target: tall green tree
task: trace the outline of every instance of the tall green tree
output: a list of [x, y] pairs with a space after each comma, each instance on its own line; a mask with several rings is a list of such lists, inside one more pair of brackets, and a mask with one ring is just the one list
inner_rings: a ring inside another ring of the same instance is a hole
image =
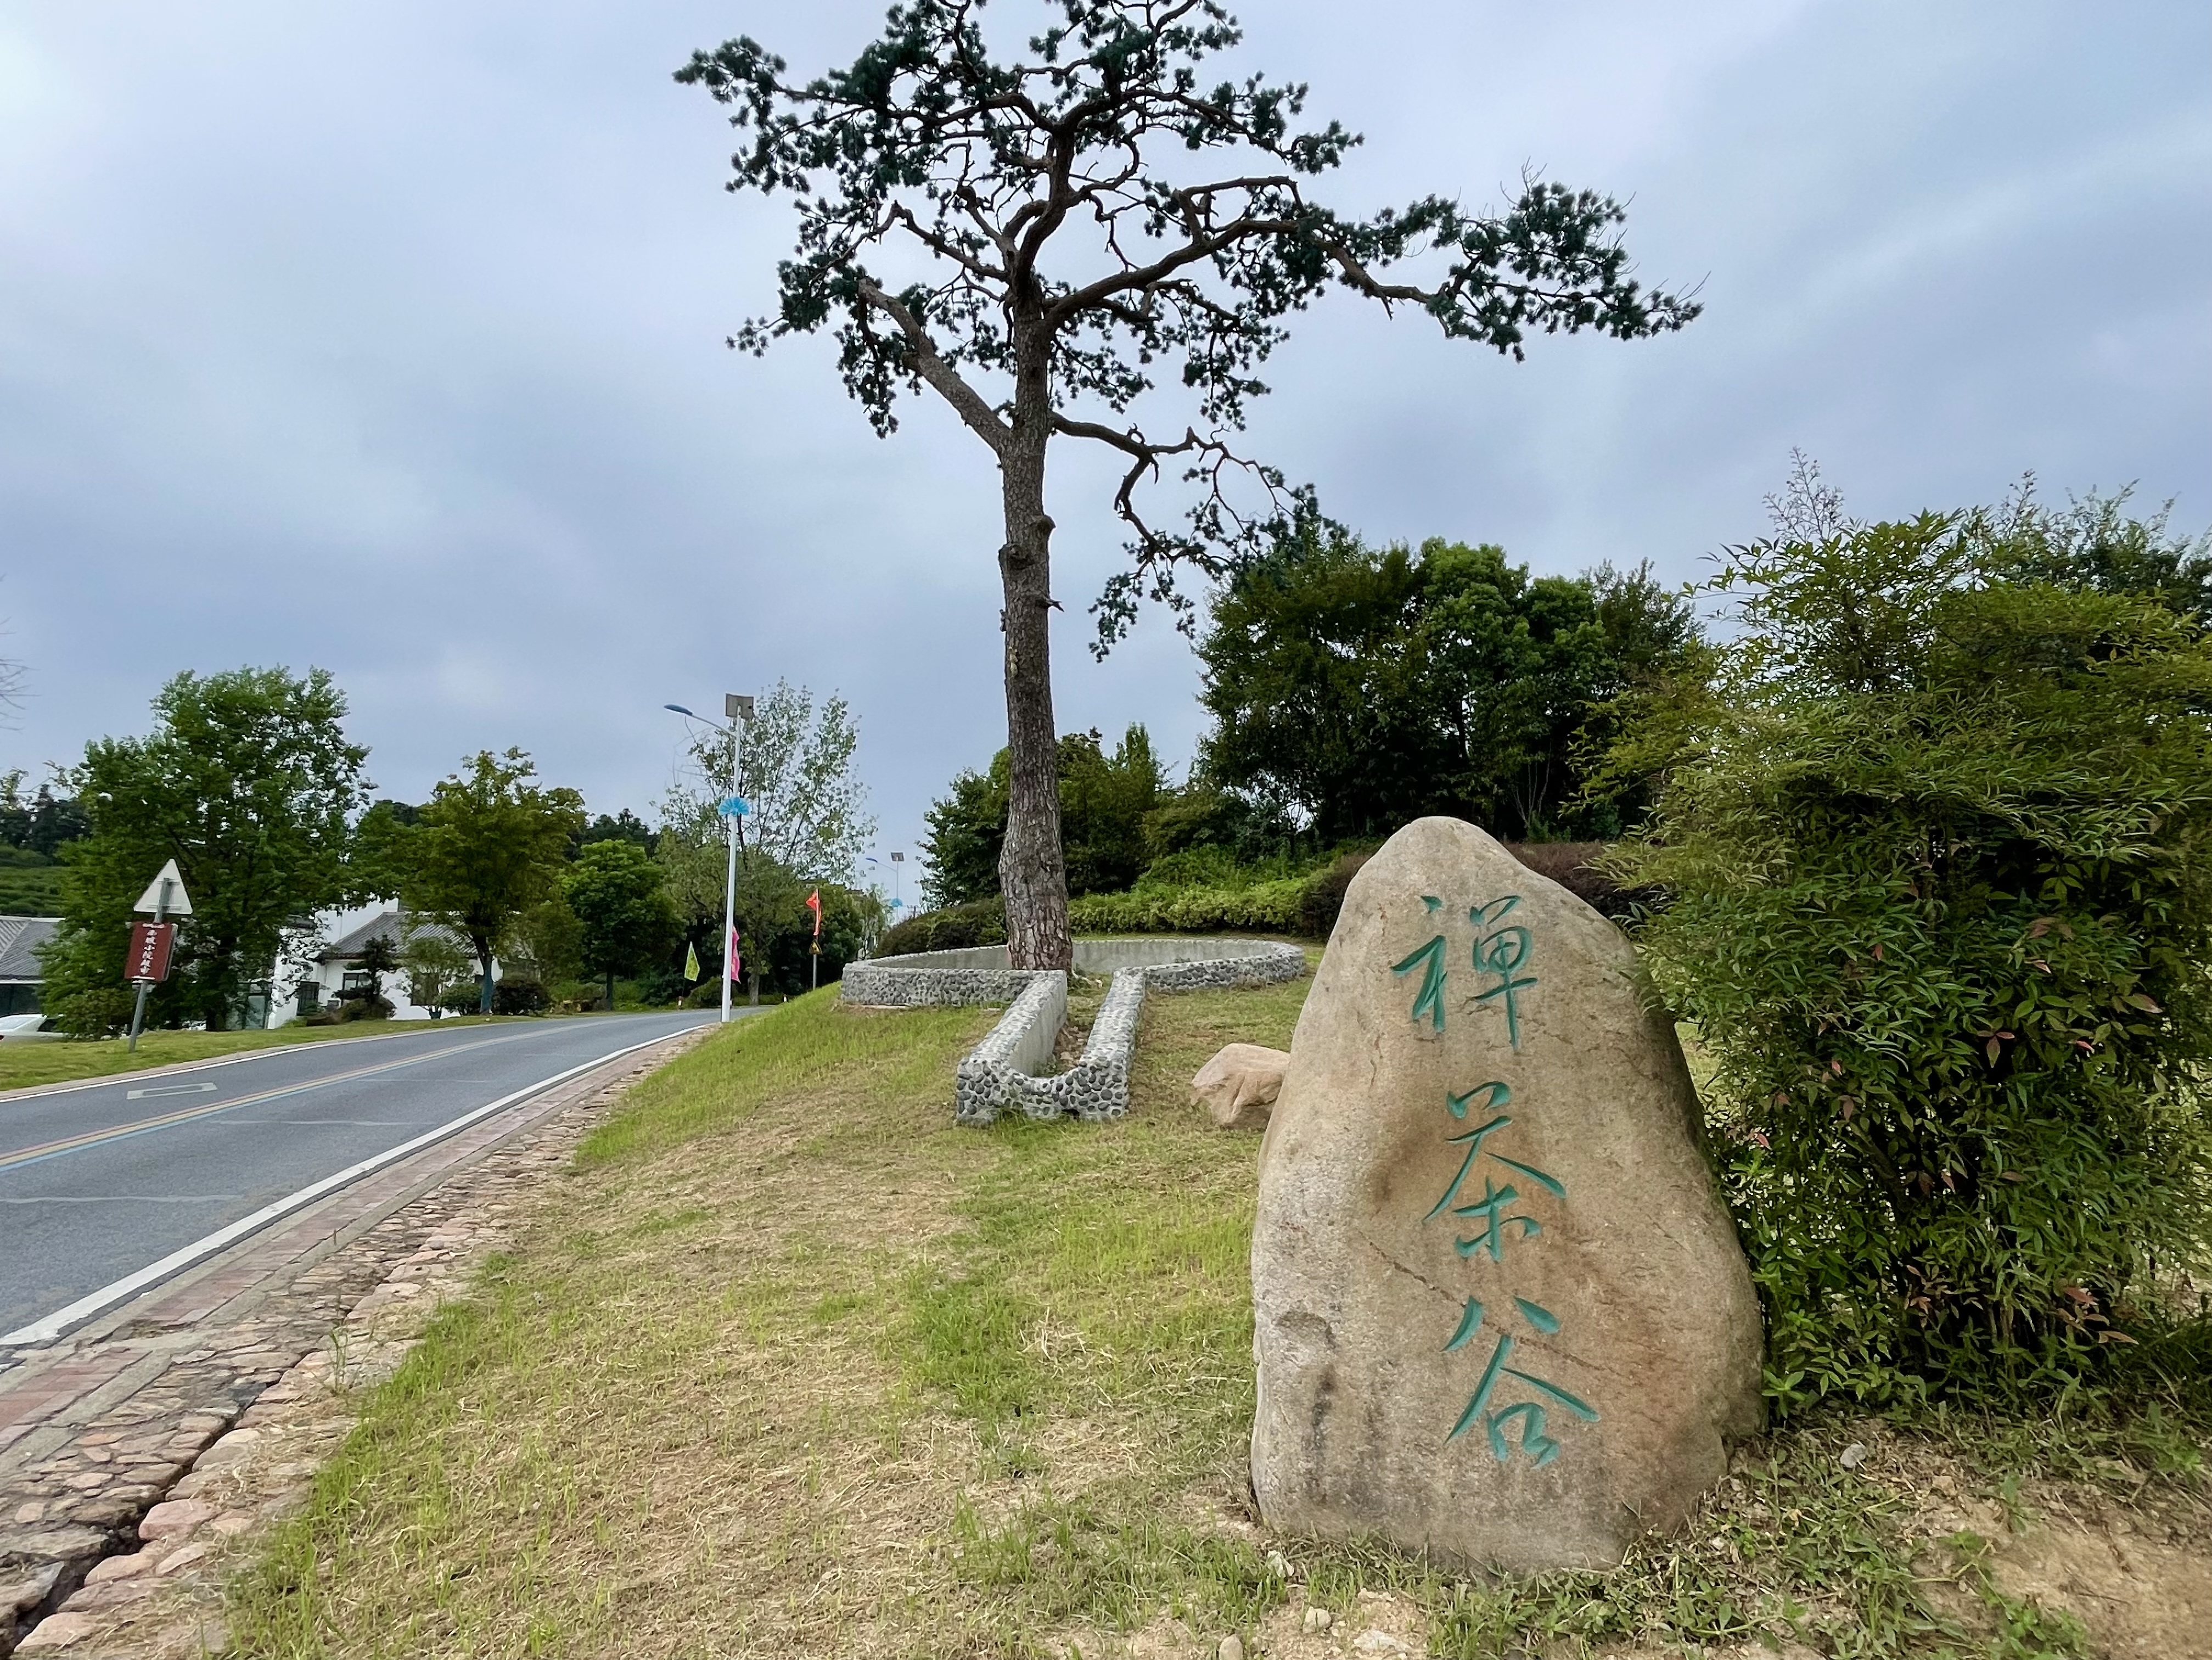
[[1881, 1400], [1929, 1389], [2051, 1396], [2109, 1368], [2120, 1348], [2155, 1349], [2169, 1323], [2155, 1267], [2201, 1261], [2212, 1235], [2212, 1114], [2203, 1081], [2212, 1049], [2212, 644], [2194, 616], [2075, 563], [2061, 534], [2028, 550], [2032, 523], [1993, 538], [1990, 514], [1934, 514], [1869, 526], [1828, 514], [1813, 540], [1786, 532], [1730, 551], [1708, 591], [1736, 605], [1736, 629], [1712, 649], [1713, 682], [1637, 701], [1621, 733], [1615, 765], [1662, 784], [1655, 818], [1615, 856], [1621, 878], [1668, 895], [1639, 933], [1654, 984], [1715, 1056], [1719, 1156], [1769, 1319], [1771, 1393], [1785, 1406], [1826, 1395]]
[[[834, 693], [817, 703], [811, 690], [781, 680], [756, 700], [754, 716], [741, 724], [743, 743], [736, 756], [736, 791], [750, 806], [744, 825], [748, 848], [811, 880], [855, 881], [861, 857], [874, 836], [875, 821], [866, 810], [866, 788], [857, 770], [858, 731], [848, 703]], [[723, 827], [717, 805], [730, 791], [733, 738], [703, 727], [690, 745], [689, 765], [662, 800], [663, 822], [690, 835], [695, 842], [722, 842]]]
[[1216, 723], [1201, 751], [1201, 772], [1218, 784], [1296, 810], [1324, 842], [1387, 835], [1411, 818], [1437, 812], [1467, 818], [1513, 840], [1614, 834], [1644, 806], [1632, 781], [1601, 800], [1589, 796], [1578, 751], [1603, 735], [1606, 704], [1633, 685], [1680, 673], [1694, 657], [1695, 623], [1685, 603], [1639, 569], [1624, 575], [1605, 566], [1583, 577], [1534, 577], [1497, 548], [1428, 540], [1419, 549], [1371, 549], [1347, 532], [1318, 531], [1288, 540], [1238, 571], [1217, 599], [1199, 653], [1204, 669], [1202, 701]]
[[412, 928], [398, 958], [399, 968], [408, 977], [410, 1000], [428, 1010], [431, 1020], [442, 1018], [447, 991], [463, 983], [471, 971], [470, 956], [445, 929], [435, 927]]
[[388, 798], [375, 800], [356, 822], [349, 854], [352, 885], [361, 893], [375, 898], [391, 898], [398, 896], [408, 868], [414, 831], [419, 823], [420, 809], [411, 805]]
[[539, 785], [534, 763], [525, 751], [512, 747], [501, 755], [483, 751], [435, 787], [430, 801], [421, 808], [410, 848], [402, 894], [410, 908], [427, 921], [441, 923], [468, 939], [479, 960], [481, 1012], [491, 1012], [494, 958], [526, 910], [551, 896], [561, 884], [567, 850], [585, 824], [582, 797], [572, 788]]
[[[1255, 371], [1288, 334], [1287, 319], [1334, 285], [1373, 301], [1425, 312], [1446, 334], [1519, 356], [1528, 334], [1594, 329], [1625, 340], [1682, 326], [1696, 307], [1638, 287], [1613, 231], [1624, 212], [1613, 200], [1531, 180], [1510, 211], [1480, 216], [1438, 194], [1362, 219], [1318, 201], [1315, 186], [1358, 140], [1338, 124], [1297, 130], [1307, 89], [1255, 76], [1206, 82], [1208, 60], [1240, 44], [1236, 23], [1215, 0], [1057, 0], [1021, 58], [994, 59], [981, 26], [979, 0], [903, 0], [852, 66], [804, 82], [750, 38], [696, 55], [677, 78], [705, 87], [748, 134], [730, 188], [787, 192], [799, 219], [795, 252], [781, 263], [776, 313], [743, 325], [733, 344], [759, 351], [781, 337], [832, 329], [846, 385], [880, 435], [894, 430], [896, 394], [928, 386], [988, 449], [1000, 477], [1003, 675], [1008, 716], [1010, 812], [1000, 868], [1013, 964], [1063, 969], [1071, 962], [1049, 660], [1052, 589], [1045, 463], [1056, 439], [1104, 447], [1126, 469], [1113, 506], [1128, 532], [1132, 566], [1110, 579], [1096, 607], [1102, 648], [1127, 627], [1143, 593], [1176, 605], [1178, 565], [1218, 575], [1303, 498], [1237, 441], [1249, 402], [1267, 390]], [[1170, 467], [1191, 490], [1184, 524], [1167, 524], [1139, 490]], [[1182, 388], [1181, 405], [1140, 423], [1158, 376]], [[1425, 254], [1425, 281], [1391, 273]]]
[[[876, 827], [857, 769], [859, 734], [848, 705], [835, 693], [817, 703], [811, 690], [782, 680], [757, 700], [754, 718], [742, 726], [743, 746], [736, 751], [738, 793], [751, 808], [744, 821], [745, 857], [738, 875], [737, 919], [745, 940], [765, 946], [793, 928], [807, 885], [825, 881], [852, 886]], [[732, 739], [702, 731], [690, 746], [690, 764], [662, 799], [662, 825], [654, 848], [686, 938], [699, 946], [703, 965], [722, 964], [721, 924], [727, 868], [727, 825], [716, 811], [732, 777]], [[756, 1000], [768, 953], [746, 946]]]
[[568, 906], [581, 925], [580, 953], [586, 970], [604, 977], [607, 1007], [613, 1008], [615, 977], [638, 974], [670, 952], [681, 933], [675, 909], [665, 890], [660, 869], [641, 845], [625, 837], [593, 841], [584, 845], [563, 884]]
[[64, 780], [89, 820], [90, 834], [64, 844], [63, 926], [46, 956], [48, 1007], [63, 1029], [88, 1034], [113, 1030], [128, 1014], [131, 995], [122, 982], [132, 904], [166, 860], [175, 859], [194, 909], [180, 927], [172, 979], [155, 992], [149, 1013], [157, 1023], [203, 1019], [211, 1030], [228, 1026], [276, 961], [287, 925], [297, 917], [362, 897], [348, 866], [351, 819], [364, 802], [366, 750], [345, 736], [345, 700], [326, 671], [247, 668], [203, 676], [187, 671], [169, 681], [154, 702], [155, 728], [148, 737], [95, 739]]
[[[1132, 724], [1109, 755], [1097, 731], [1062, 735], [1057, 757], [1060, 822], [1066, 843], [1063, 860], [1072, 892], [1118, 891], [1131, 886], [1148, 860], [1147, 826], [1170, 794], [1146, 727]], [[965, 771], [955, 778], [947, 796], [933, 802], [926, 815], [924, 897], [933, 906], [960, 903], [999, 892], [1000, 854], [1008, 821], [1011, 773], [1010, 753], [1001, 750], [985, 775]]]

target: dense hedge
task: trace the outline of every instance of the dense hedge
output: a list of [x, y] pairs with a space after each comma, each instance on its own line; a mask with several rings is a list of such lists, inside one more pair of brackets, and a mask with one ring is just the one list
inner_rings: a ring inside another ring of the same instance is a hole
[[877, 943], [876, 956], [886, 956], [1003, 944], [1006, 940], [1003, 899], [994, 897], [921, 913], [886, 930]]
[[[1334, 927], [1349, 884], [1372, 853], [1346, 852], [1317, 872], [1240, 883], [1212, 862], [1194, 863], [1188, 853], [1158, 862], [1137, 886], [1124, 892], [1083, 895], [1070, 901], [1070, 925], [1076, 934], [1265, 932], [1326, 940]], [[1002, 944], [1006, 939], [1003, 901], [994, 897], [917, 915], [885, 933], [876, 948], [881, 956]], [[1614, 885], [1590, 866], [1603, 847], [1595, 842], [1505, 844], [1522, 861], [1609, 915], [1617, 912], [1623, 897]], [[1170, 879], [1185, 868], [1192, 873], [1214, 877], [1182, 885]]]
[[1225, 930], [1299, 933], [1299, 901], [1310, 879], [1291, 878], [1239, 889], [1207, 887], [1135, 889], [1123, 893], [1088, 895], [1070, 902], [1071, 927], [1075, 933], [1201, 933]]

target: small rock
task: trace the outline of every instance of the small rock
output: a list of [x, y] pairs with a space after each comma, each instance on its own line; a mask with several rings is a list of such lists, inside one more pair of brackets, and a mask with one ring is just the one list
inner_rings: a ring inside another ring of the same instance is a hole
[[12, 1620], [15, 1616], [38, 1606], [45, 1600], [58, 1582], [66, 1565], [54, 1561], [15, 1577], [0, 1580], [0, 1620]]
[[95, 1584], [130, 1578], [147, 1572], [155, 1566], [154, 1557], [149, 1552], [142, 1551], [131, 1554], [111, 1556], [95, 1564], [85, 1577], [86, 1584]]
[[13, 1521], [19, 1524], [27, 1524], [38, 1522], [44, 1514], [44, 1505], [37, 1501], [27, 1501], [19, 1506], [13, 1514]]
[[1270, 1550], [1267, 1555], [1264, 1562], [1267, 1571], [1282, 1579], [1288, 1580], [1294, 1576], [1294, 1569], [1288, 1558], [1280, 1550]]
[[64, 1650], [90, 1633], [97, 1623], [88, 1615], [60, 1612], [46, 1618], [16, 1645], [16, 1655], [32, 1655]]
[[142, 1577], [82, 1586], [70, 1596], [64, 1606], [66, 1612], [91, 1613], [123, 1607], [150, 1596], [159, 1589], [158, 1582], [149, 1575]]
[[1839, 1457], [1839, 1462], [1845, 1469], [1855, 1469], [1864, 1462], [1869, 1456], [1869, 1449], [1864, 1444], [1854, 1442], [1844, 1449]]
[[1411, 1651], [1400, 1639], [1379, 1628], [1370, 1628], [1359, 1634], [1352, 1642], [1353, 1650], [1360, 1654], [1396, 1656], [1408, 1654]]
[[1244, 1660], [1244, 1648], [1241, 1637], [1234, 1633], [1223, 1639], [1217, 1650], [1217, 1660]]
[[164, 1558], [155, 1571], [159, 1575], [167, 1576], [190, 1566], [209, 1555], [211, 1548], [204, 1542], [193, 1542]]
[[141, 1523], [139, 1531], [142, 1539], [149, 1540], [186, 1534], [216, 1517], [215, 1507], [196, 1499], [172, 1500], [155, 1505]]
[[1206, 1106], [1217, 1127], [1225, 1129], [1263, 1129], [1267, 1126], [1290, 1058], [1284, 1051], [1249, 1043], [1232, 1043], [1223, 1048], [1194, 1074], [1191, 1085], [1193, 1104]]
[[247, 1530], [254, 1524], [252, 1517], [246, 1514], [233, 1512], [218, 1516], [210, 1523], [210, 1530], [221, 1537], [231, 1537]]
[[1308, 1633], [1326, 1633], [1333, 1623], [1333, 1613], [1325, 1608], [1309, 1607], [1304, 1614], [1303, 1628]]

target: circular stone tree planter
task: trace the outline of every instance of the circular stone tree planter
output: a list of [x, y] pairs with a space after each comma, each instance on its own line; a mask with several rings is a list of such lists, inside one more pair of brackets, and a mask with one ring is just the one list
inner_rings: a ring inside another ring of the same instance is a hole
[[1008, 1011], [991, 1032], [960, 1062], [956, 1084], [956, 1122], [988, 1125], [1003, 1111], [1018, 1110], [1033, 1118], [1112, 1119], [1129, 1110], [1128, 1077], [1139, 1013], [1146, 992], [1216, 989], [1285, 982], [1305, 972], [1305, 953], [1296, 945], [1254, 939], [1153, 938], [1074, 941], [1075, 969], [1088, 975], [1111, 975], [1111, 982], [1079, 1061], [1062, 1073], [1048, 1072], [1066, 1005], [1066, 976], [1060, 971], [1011, 969], [1005, 946], [902, 955], [852, 964], [844, 970], [840, 997], [860, 1006], [907, 1007], [1009, 1002]]

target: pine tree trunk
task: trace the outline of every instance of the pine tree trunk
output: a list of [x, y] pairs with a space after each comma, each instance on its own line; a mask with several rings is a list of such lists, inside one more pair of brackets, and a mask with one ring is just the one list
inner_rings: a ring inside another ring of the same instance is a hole
[[1051, 520], [1045, 512], [1043, 496], [1046, 447], [1050, 433], [1049, 390], [1042, 343], [1022, 353], [1012, 423], [1012, 441], [1001, 462], [1006, 541], [1000, 554], [1004, 599], [1002, 615], [1011, 779], [1008, 818], [1000, 864], [1011, 964], [1018, 969], [1067, 969], [1073, 961], [1057, 787], [1057, 736], [1053, 708], [1049, 649]]

